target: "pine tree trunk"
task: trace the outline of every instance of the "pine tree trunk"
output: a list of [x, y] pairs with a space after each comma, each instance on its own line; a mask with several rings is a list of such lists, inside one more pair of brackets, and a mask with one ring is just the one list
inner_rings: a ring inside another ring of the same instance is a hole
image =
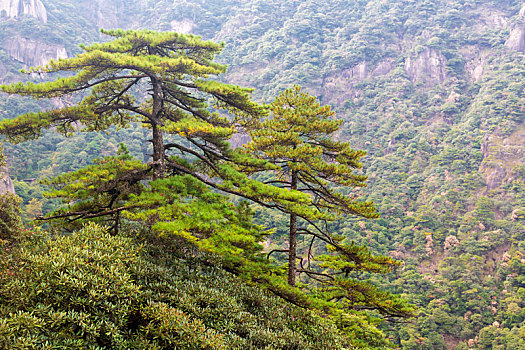
[[[297, 233], [297, 214], [290, 214], [289, 237], [289, 248], [288, 275], [288, 281], [289, 285], [295, 285], [296, 271], [296, 265]], [[292, 191], [297, 189], [297, 178], [298, 176], [296, 171], [292, 170], [291, 183], [291, 187]]]
[[156, 79], [152, 78], [153, 91], [152, 122], [153, 133], [152, 137], [153, 151], [153, 178], [155, 179], [164, 178], [166, 169], [164, 149], [163, 133], [161, 129], [162, 123], [160, 116], [161, 116], [163, 102], [162, 97], [162, 90], [161, 86]]
[[153, 124], [153, 135], [152, 139], [153, 147], [153, 175], [154, 179], [164, 178], [166, 168], [164, 156], [164, 147], [163, 136], [162, 131], [158, 125]]

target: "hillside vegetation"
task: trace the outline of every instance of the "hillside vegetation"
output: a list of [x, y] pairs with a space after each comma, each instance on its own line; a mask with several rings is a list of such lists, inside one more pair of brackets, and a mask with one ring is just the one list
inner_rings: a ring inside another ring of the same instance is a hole
[[[27, 238], [22, 246], [1, 252], [0, 293], [0, 349], [239, 349], [340, 349], [349, 342], [332, 326], [319, 317], [266, 294], [258, 288], [249, 286], [220, 269], [206, 264], [207, 258], [194, 251], [194, 258], [188, 260], [188, 254], [170, 240], [160, 240], [140, 232], [140, 242], [133, 237], [113, 237], [102, 227], [93, 224], [72, 235], [53, 238], [37, 230], [23, 232]], [[131, 227], [125, 232], [136, 237], [139, 232]]]

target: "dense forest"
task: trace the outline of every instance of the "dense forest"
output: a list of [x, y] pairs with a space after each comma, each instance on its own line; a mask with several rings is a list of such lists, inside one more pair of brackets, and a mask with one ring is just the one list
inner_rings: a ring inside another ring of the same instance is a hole
[[[61, 203], [78, 212], [106, 200], [95, 190], [104, 186], [104, 171], [137, 175], [152, 158], [151, 129], [136, 119], [121, 124], [115, 119], [91, 132], [74, 133], [53, 123], [36, 125], [27, 138], [5, 132], [18, 115], [70, 108], [91, 95], [87, 91], [73, 96], [48, 93], [49, 99], [34, 99], [16, 94], [0, 95], [1, 131], [10, 138], [3, 145], [9, 177], [0, 180], [1, 193], [12, 187], [19, 198], [3, 199], [2, 208], [10, 208], [0, 219], [9, 222], [0, 238], [10, 237], [18, 243], [3, 241], [1, 282], [12, 281], [0, 291], [0, 348], [17, 337], [12, 329], [25, 329], [17, 348], [34, 348], [36, 343], [81, 348], [92, 341], [102, 347], [143, 348], [285, 348], [525, 349], [525, 65], [525, 4], [518, 1], [468, 0], [457, 1], [395, 0], [332, 1], [196, 0], [177, 2], [158, 0], [122, 1], [0, 0], [0, 81], [4, 84], [30, 81], [42, 83], [73, 77], [65, 65], [48, 72], [19, 73], [60, 58], [73, 58], [96, 42], [110, 43], [115, 37], [98, 29], [135, 29], [194, 34], [218, 44], [215, 60], [194, 56], [208, 71], [186, 70], [187, 76], [212, 75], [217, 85], [199, 88], [196, 96], [227, 97], [218, 107], [243, 119], [246, 111], [269, 120], [261, 130], [269, 130], [280, 115], [294, 126], [301, 122], [282, 112], [278, 96], [298, 83], [319, 105], [328, 120], [341, 120], [327, 134], [333, 143], [354, 149], [354, 182], [329, 184], [336, 198], [356, 198], [358, 204], [373, 201], [377, 212], [354, 208], [338, 219], [296, 208], [293, 199], [272, 191], [273, 201], [249, 191], [224, 168], [217, 170], [213, 190], [187, 177], [164, 180], [157, 169], [145, 181], [119, 188], [119, 201], [140, 209], [83, 227], [81, 221], [32, 221], [36, 217], [64, 215]], [[359, 256], [363, 269], [351, 272], [352, 281], [374, 286], [375, 297], [404, 309], [400, 320], [393, 309], [358, 310], [355, 301], [348, 306], [356, 319], [344, 325], [334, 314], [348, 308], [333, 306], [296, 307], [304, 300], [324, 300], [323, 288], [329, 279], [299, 273], [296, 292], [266, 275], [286, 277], [287, 254], [278, 251], [289, 248], [291, 216], [322, 223], [332, 245], [318, 238], [312, 247], [305, 235], [298, 235], [297, 254], [316, 255], [315, 274], [349, 265], [345, 258]], [[204, 136], [188, 121], [170, 129], [167, 141], [184, 154], [190, 129], [210, 146], [184, 162], [216, 150], [231, 152], [216, 161], [239, 160], [232, 169], [244, 169], [250, 185], [293, 178], [292, 173], [246, 161], [246, 151], [271, 164], [279, 150], [265, 148], [265, 134], [245, 124], [238, 131], [211, 113], [206, 122], [220, 128]], [[106, 296], [106, 300], [77, 295], [80, 313], [60, 314], [69, 304], [57, 294], [71, 270], [87, 279], [70, 281], [73, 290], [87, 290]], [[228, 218], [205, 237], [189, 238], [180, 232], [190, 232], [214, 215]], [[188, 202], [184, 210], [209, 213], [174, 222], [174, 202]], [[157, 211], [149, 210], [153, 193], [171, 194], [170, 198], [156, 198]], [[95, 288], [121, 275], [113, 290]], [[241, 252], [234, 250], [247, 235], [263, 245], [243, 243]], [[187, 175], [203, 175], [203, 167], [185, 167]], [[47, 303], [39, 304], [30, 290], [40, 291]], [[138, 88], [132, 96], [141, 102], [148, 93]], [[109, 236], [99, 224], [121, 229]], [[220, 235], [222, 229], [238, 234], [230, 240]], [[96, 319], [109, 323], [103, 337]], [[255, 90], [251, 93], [241, 88], [222, 94], [236, 84]], [[69, 182], [94, 189], [80, 193]], [[82, 331], [67, 325], [87, 322]], [[139, 309], [143, 318], [128, 319]], [[96, 261], [94, 270], [81, 261]], [[72, 121], [89, 126], [88, 118]], [[52, 337], [63, 330], [62, 339]]]

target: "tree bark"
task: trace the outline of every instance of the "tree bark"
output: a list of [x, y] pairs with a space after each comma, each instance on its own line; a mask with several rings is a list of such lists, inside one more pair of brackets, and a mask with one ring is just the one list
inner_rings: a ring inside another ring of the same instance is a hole
[[161, 116], [163, 105], [163, 100], [161, 84], [159, 83], [157, 79], [152, 77], [151, 80], [153, 88], [152, 100], [152, 124], [153, 164], [153, 178], [155, 179], [164, 178], [166, 170], [165, 153], [163, 137], [163, 133], [161, 129], [162, 123]]
[[[293, 213], [290, 214], [289, 235], [289, 250], [288, 273], [288, 284], [294, 286], [295, 284], [296, 272], [297, 268], [296, 265], [296, 261], [297, 237], [297, 215]], [[297, 183], [298, 175], [296, 170], [292, 170], [291, 179], [291, 189], [296, 191], [297, 187]]]
[[166, 167], [164, 156], [164, 152], [163, 133], [158, 124], [152, 124], [153, 134], [152, 138], [153, 150], [153, 178], [155, 179], [164, 178]]

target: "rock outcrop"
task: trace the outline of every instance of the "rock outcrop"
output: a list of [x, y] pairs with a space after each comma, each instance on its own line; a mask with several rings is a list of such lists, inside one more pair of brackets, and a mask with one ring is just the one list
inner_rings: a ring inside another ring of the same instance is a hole
[[31, 39], [28, 39], [17, 36], [6, 39], [3, 45], [8, 55], [16, 60], [21, 62], [28, 66], [41, 66], [47, 64], [51, 59], [67, 58], [67, 54], [66, 50], [63, 46], [55, 44], [50, 44]]
[[0, 169], [0, 196], [1, 194], [10, 193], [15, 193], [14, 186], [12, 181], [7, 172], [7, 168], [3, 167], [1, 168]]
[[10, 18], [14, 18], [24, 16], [31, 16], [36, 18], [43, 23], [47, 23], [47, 12], [45, 7], [41, 0], [0, 0], [0, 15]]
[[381, 60], [374, 66], [365, 61], [362, 62], [350, 68], [345, 69], [336, 73], [329, 74], [324, 80], [323, 85], [323, 90], [318, 93], [319, 95], [328, 96], [337, 96], [337, 103], [343, 103], [346, 99], [350, 99], [360, 96], [361, 91], [354, 89], [355, 84], [365, 80], [389, 74], [394, 67], [393, 60], [389, 59]]
[[[125, 28], [129, 28], [138, 24], [134, 22], [136, 18], [124, 18], [121, 6], [126, 2], [115, 0], [116, 1], [98, 0], [78, 0], [78, 11], [89, 23], [93, 24], [98, 28], [108, 29]], [[100, 34], [102, 38], [106, 35]], [[107, 41], [107, 38], [103, 39]]]
[[509, 39], [505, 42], [505, 46], [513, 50], [521, 52], [525, 52], [525, 25], [518, 25], [514, 26], [510, 33]]
[[446, 78], [446, 58], [439, 52], [430, 48], [425, 48], [424, 50], [415, 56], [408, 56], [405, 61], [405, 71], [412, 82], [421, 82], [426, 85], [430, 85], [442, 83]]
[[505, 46], [513, 50], [521, 52], [525, 52], [525, 24], [523, 20], [525, 19], [525, 3], [521, 9], [518, 16], [520, 20], [511, 28], [510, 35], [506, 42], [505, 41]]
[[487, 187], [487, 191], [500, 187], [504, 183], [513, 180], [517, 175], [513, 170], [518, 166], [525, 166], [525, 125], [523, 125], [513, 133], [506, 137], [502, 137], [495, 134], [487, 135], [484, 140], [481, 150], [483, 155], [483, 159], [479, 171], [484, 176]]
[[195, 25], [194, 21], [190, 19], [186, 18], [183, 19], [179, 21], [178, 20], [174, 20], [170, 22], [171, 30], [174, 31], [181, 33], [190, 34], [193, 29]]
[[116, 28], [119, 26], [118, 11], [116, 5], [108, 1], [102, 0], [97, 0], [93, 2], [97, 3], [96, 4], [96, 23], [99, 28], [110, 29]]

